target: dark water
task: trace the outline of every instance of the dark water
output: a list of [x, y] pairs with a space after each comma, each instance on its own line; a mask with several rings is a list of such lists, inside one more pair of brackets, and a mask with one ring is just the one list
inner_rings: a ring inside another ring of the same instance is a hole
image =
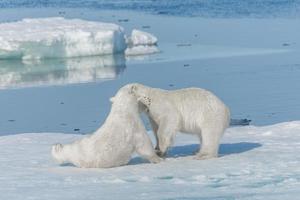
[[17, 0], [19, 1], [11, 0], [2, 0], [0, 3], [0, 8], [34, 7], [45, 7], [68, 8], [87, 8], [98, 9], [121, 10], [130, 10], [147, 12], [152, 14], [180, 16], [190, 16], [213, 17], [227, 18], [244, 17], [264, 18], [267, 17], [300, 17], [300, 0], [166, 0], [162, 1], [158, 0], [94, 0]]

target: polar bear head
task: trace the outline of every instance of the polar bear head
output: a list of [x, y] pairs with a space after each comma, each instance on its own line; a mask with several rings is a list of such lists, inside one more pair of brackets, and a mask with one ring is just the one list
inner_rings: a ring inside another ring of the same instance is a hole
[[150, 88], [141, 84], [137, 83], [130, 83], [132, 84], [128, 84], [121, 88], [115, 96], [115, 97], [110, 98], [111, 102], [115, 102], [116, 98], [121, 99], [128, 95], [129, 95], [134, 98], [134, 99], [138, 105], [138, 109], [140, 113], [144, 112], [148, 112], [152, 101], [150, 97], [149, 96], [149, 90]]
[[151, 99], [149, 94], [150, 90], [150, 88], [141, 84], [137, 83], [131, 83], [133, 84], [129, 84], [126, 86], [130, 88], [130, 93], [134, 96], [136, 97], [137, 101], [143, 104], [144, 106], [149, 107], [151, 104], [152, 99]]
[[128, 110], [131, 110], [131, 112], [135, 111], [142, 112], [140, 111], [141, 109], [139, 103], [136, 98], [134, 94], [133, 96], [132, 89], [132, 85], [130, 84], [128, 84], [119, 89], [119, 91], [114, 95], [116, 96], [111, 97], [110, 100], [112, 103], [112, 109], [124, 110], [125, 108], [128, 112]]

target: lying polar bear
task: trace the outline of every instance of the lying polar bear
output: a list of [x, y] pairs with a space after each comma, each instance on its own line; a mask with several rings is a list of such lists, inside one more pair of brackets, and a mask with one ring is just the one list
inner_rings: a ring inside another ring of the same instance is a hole
[[195, 157], [198, 159], [205, 159], [217, 157], [218, 153], [219, 145], [220, 140], [225, 130], [229, 126], [230, 120], [230, 111], [222, 101], [209, 91], [198, 88], [188, 88], [179, 90], [169, 91], [148, 87], [144, 85], [135, 83], [137, 84], [128, 84], [131, 88], [132, 93], [136, 96], [138, 101], [146, 107], [148, 117], [156, 137], [157, 143], [156, 149], [159, 156], [163, 156], [172, 143], [174, 137], [177, 132], [184, 132], [198, 135], [201, 144], [201, 148]]
[[61, 145], [63, 144], [57, 144], [52, 147], [52, 155], [58, 163], [71, 163], [78, 167], [93, 168], [106, 168], [119, 166], [127, 164], [131, 157], [132, 153], [136, 151], [139, 155], [153, 163], [157, 163], [160, 162], [161, 158], [157, 156], [152, 145], [151, 141], [139, 116], [138, 103], [135, 97], [130, 92], [130, 87], [126, 86], [118, 91], [115, 97], [112, 98], [112, 107], [110, 113], [102, 126], [93, 134], [71, 144]]

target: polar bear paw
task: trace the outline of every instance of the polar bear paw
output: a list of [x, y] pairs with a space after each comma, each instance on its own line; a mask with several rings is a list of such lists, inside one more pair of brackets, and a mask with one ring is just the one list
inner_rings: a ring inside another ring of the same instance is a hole
[[218, 157], [217, 155], [208, 154], [204, 153], [199, 153], [195, 155], [194, 158], [194, 159], [199, 160], [203, 160], [210, 159]]
[[154, 156], [149, 159], [151, 163], [152, 163], [156, 164], [161, 162], [162, 160], [163, 162], [163, 158], [161, 158], [155, 155], [156, 156]]
[[159, 149], [155, 149], [155, 151], [156, 155], [157, 155], [162, 158], [166, 156], [167, 152], [163, 152]]

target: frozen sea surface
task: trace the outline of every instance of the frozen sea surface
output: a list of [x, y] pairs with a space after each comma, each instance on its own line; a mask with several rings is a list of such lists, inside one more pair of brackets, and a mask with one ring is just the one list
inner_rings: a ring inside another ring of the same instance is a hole
[[128, 166], [108, 169], [84, 169], [66, 165], [60, 166], [53, 162], [50, 153], [51, 145], [58, 142], [68, 143], [84, 136], [76, 134], [46, 133], [32, 133], [4, 136], [0, 136], [0, 199], [20, 200], [39, 199], [47, 200], [92, 199], [126, 199], [130, 200], [153, 199], [167, 199], [234, 200], [267, 200], [297, 199], [300, 194], [300, 171], [299, 167], [300, 163], [300, 121], [296, 121], [269, 126], [257, 127], [253, 126], [228, 129], [221, 143], [219, 158], [208, 160], [195, 160], [191, 157], [198, 147], [198, 139], [189, 135], [178, 134], [174, 147], [170, 150], [166, 160], [158, 164], [150, 164], [138, 157], [134, 157]]

